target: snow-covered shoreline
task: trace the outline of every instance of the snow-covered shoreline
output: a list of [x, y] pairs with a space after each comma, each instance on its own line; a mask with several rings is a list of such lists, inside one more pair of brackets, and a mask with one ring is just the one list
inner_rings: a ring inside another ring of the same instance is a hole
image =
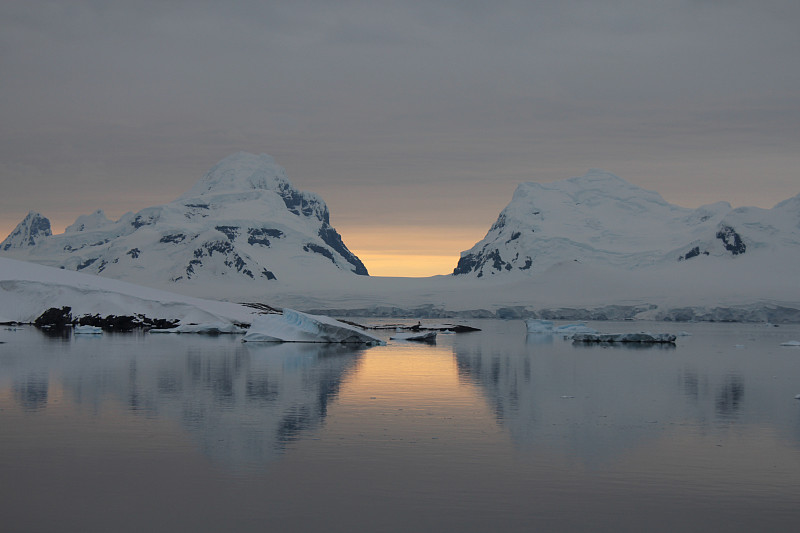
[[[422, 279], [374, 278], [359, 277], [363, 284], [336, 287], [308, 286], [305, 292], [275, 292], [273, 301], [266, 303], [289, 307], [310, 313], [344, 317], [353, 316], [435, 318], [470, 318], [586, 320], [615, 320], [634, 319], [685, 322], [690, 321], [800, 323], [800, 305], [796, 301], [754, 297], [713, 301], [709, 298], [677, 297], [674, 290], [671, 298], [643, 294], [638, 301], [618, 295], [599, 282], [597, 291], [581, 299], [576, 291], [559, 290], [568, 285], [565, 281], [550, 287], [530, 282], [525, 287], [515, 283], [482, 282], [444, 277]], [[151, 318], [177, 321], [184, 325], [205, 323], [250, 324], [259, 310], [241, 304], [187, 296], [102, 277], [8, 259], [0, 257], [0, 322], [31, 323], [48, 308], [70, 306], [74, 316], [93, 315], [143, 315]], [[603, 296], [613, 303], [602, 303]], [[664, 291], [670, 292], [666, 280]], [[561, 299], [562, 305], [552, 305]]]
[[196, 298], [141, 286], [121, 281], [4, 258], [0, 258], [0, 322], [32, 323], [46, 310], [52, 308], [70, 307], [74, 316], [93, 315], [143, 315], [150, 318], [198, 322], [220, 322], [249, 324], [256, 310], [239, 304]]

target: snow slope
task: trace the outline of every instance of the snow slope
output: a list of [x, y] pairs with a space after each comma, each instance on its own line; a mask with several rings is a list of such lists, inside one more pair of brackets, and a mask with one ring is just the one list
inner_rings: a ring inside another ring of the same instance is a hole
[[323, 276], [330, 280], [368, 274], [362, 262], [347, 249], [340, 236], [330, 224], [328, 208], [318, 195], [293, 189], [281, 167], [269, 156], [237, 153], [222, 160], [185, 194], [171, 203], [125, 214], [116, 222], [107, 219], [102, 210], [80, 217], [61, 234], [51, 236], [49, 220], [32, 212], [0, 246], [0, 251], [4, 256], [190, 294], [210, 293], [221, 299], [230, 291], [240, 296], [254, 293], [268, 294], [271, 286], [284, 283], [301, 283], [305, 279]]
[[73, 316], [92, 315], [131, 315], [142, 314], [150, 318], [177, 319], [187, 323], [191, 322], [250, 323], [256, 310], [238, 304], [200, 299], [131, 284], [126, 282], [4, 258], [0, 258], [0, 322], [32, 322], [47, 308], [68, 306], [72, 308]]

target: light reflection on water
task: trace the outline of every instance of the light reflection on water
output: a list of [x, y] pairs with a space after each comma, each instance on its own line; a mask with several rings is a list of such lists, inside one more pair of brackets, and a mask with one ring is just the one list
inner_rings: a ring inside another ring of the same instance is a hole
[[[0, 508], [12, 530], [219, 530], [263, 530], [264, 520], [282, 519], [280, 531], [329, 530], [437, 531], [455, 528], [465, 531], [614, 530], [793, 530], [800, 493], [800, 403], [793, 398], [800, 390], [800, 351], [778, 345], [800, 337], [800, 328], [732, 325], [594, 324], [605, 331], [689, 329], [694, 335], [679, 338], [677, 347], [630, 348], [575, 345], [553, 336], [527, 335], [521, 321], [474, 321], [484, 332], [441, 336], [435, 345], [400, 342], [364, 350], [339, 346], [242, 344], [238, 337], [107, 335], [100, 337], [48, 337], [35, 330], [1, 331], [0, 360]], [[113, 511], [136, 511], [136, 518], [123, 523]], [[99, 502], [88, 510], [84, 501]]]

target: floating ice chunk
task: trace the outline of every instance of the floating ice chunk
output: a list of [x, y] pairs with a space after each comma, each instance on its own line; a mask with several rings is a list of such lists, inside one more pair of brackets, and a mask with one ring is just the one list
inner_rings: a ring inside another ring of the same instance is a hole
[[678, 336], [691, 336], [692, 334], [686, 331], [681, 331], [676, 334]]
[[418, 341], [427, 342], [432, 342], [436, 340], [437, 332], [435, 331], [423, 331], [421, 332], [400, 332], [396, 333], [389, 339], [392, 340]]
[[249, 342], [302, 342], [325, 343], [354, 343], [371, 345], [386, 344], [382, 340], [350, 325], [325, 316], [312, 315], [288, 309], [284, 309], [282, 314], [274, 314], [260, 315], [255, 318], [242, 341]]
[[676, 339], [675, 334], [661, 333], [657, 333], [642, 332], [638, 333], [598, 334], [583, 333], [585, 334], [576, 334], [573, 338], [573, 342], [578, 343], [649, 343], [653, 344], [664, 343], [674, 343]]
[[800, 347], [800, 341], [795, 340], [791, 340], [780, 344], [782, 345], [780, 346], [785, 346]]
[[81, 326], [75, 326], [73, 330], [73, 334], [102, 334], [103, 332], [102, 328], [94, 326], [86, 325]]

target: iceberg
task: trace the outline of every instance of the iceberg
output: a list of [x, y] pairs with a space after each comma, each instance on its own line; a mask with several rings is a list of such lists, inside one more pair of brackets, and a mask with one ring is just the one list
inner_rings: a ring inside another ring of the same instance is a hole
[[780, 346], [787, 346], [796, 347], [800, 347], [800, 341], [795, 340], [791, 340], [780, 344], [782, 345]]
[[606, 334], [594, 333], [596, 334], [587, 333], [577, 334], [573, 336], [573, 343], [647, 343], [652, 344], [675, 343], [676, 338], [675, 334], [659, 333], [639, 332], [641, 333], [628, 333]]
[[73, 330], [73, 334], [102, 334], [103, 332], [101, 327], [86, 325], [82, 326], [75, 326]]
[[422, 331], [420, 332], [398, 332], [391, 336], [389, 340], [417, 341], [426, 342], [435, 342], [437, 334], [437, 331]]
[[298, 342], [321, 343], [350, 343], [370, 345], [384, 345], [384, 341], [353, 326], [325, 316], [313, 315], [285, 308], [282, 314], [270, 314], [260, 315], [254, 318], [250, 327], [243, 338], [243, 342]]

